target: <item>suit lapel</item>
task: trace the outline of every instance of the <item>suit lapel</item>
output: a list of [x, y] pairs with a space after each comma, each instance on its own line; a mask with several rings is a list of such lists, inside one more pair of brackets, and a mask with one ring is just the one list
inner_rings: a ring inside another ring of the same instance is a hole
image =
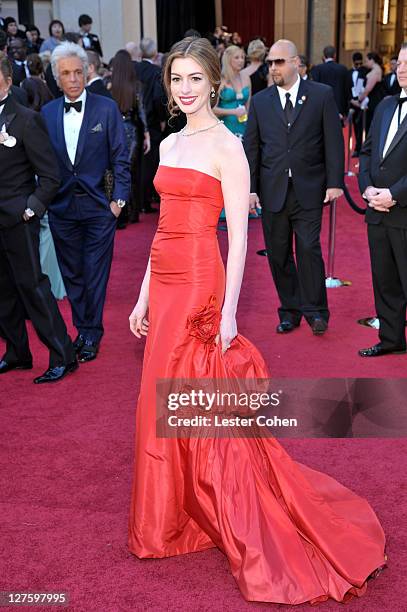
[[293, 126], [301, 111], [306, 101], [306, 93], [308, 92], [308, 88], [306, 82], [302, 79], [301, 79], [298, 91], [296, 102], [294, 109], [293, 118], [291, 123], [291, 127]]
[[[394, 149], [405, 135], [406, 135], [407, 131], [407, 115], [406, 115], [400, 125], [384, 157], [387, 158], [388, 156]], [[394, 115], [394, 110], [393, 113]]]
[[9, 97], [6, 102], [3, 111], [0, 116], [0, 130], [4, 126], [6, 133], [10, 125], [16, 116], [17, 113], [14, 101], [10, 96], [12, 95], [9, 92]]
[[[383, 151], [386, 141], [387, 136], [394, 113], [397, 106], [397, 99], [394, 99], [392, 104], [388, 105], [383, 114], [383, 117], [381, 122], [380, 141], [380, 158], [383, 159]], [[386, 154], [387, 155], [389, 151], [392, 147], [392, 144]]]
[[93, 98], [91, 93], [87, 92], [86, 96], [86, 100], [83, 120], [80, 131], [78, 141], [75, 158], [74, 166], [77, 166], [79, 164], [84, 148], [89, 128], [90, 117], [92, 113]]
[[68, 154], [65, 140], [64, 131], [64, 97], [61, 97], [57, 114], [56, 129], [57, 147], [60, 152], [61, 150], [63, 161], [69, 170], [72, 170], [73, 167]]
[[276, 85], [272, 85], [270, 88], [270, 92], [274, 108], [281, 120], [284, 124], [286, 127], [286, 121], [279, 94]]

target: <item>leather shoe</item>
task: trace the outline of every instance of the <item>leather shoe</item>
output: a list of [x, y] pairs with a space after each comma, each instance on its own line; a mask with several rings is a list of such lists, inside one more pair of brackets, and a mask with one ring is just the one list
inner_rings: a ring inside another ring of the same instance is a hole
[[4, 360], [0, 360], [0, 374], [3, 374], [9, 371], [16, 369], [20, 369], [25, 370], [32, 369], [33, 365], [31, 360], [23, 361], [11, 362], [11, 363]]
[[407, 349], [400, 348], [386, 349], [382, 347], [381, 343], [379, 343], [368, 348], [359, 350], [358, 353], [361, 357], [377, 357], [382, 356], [388, 354], [405, 354]]
[[295, 328], [299, 326], [299, 325], [287, 320], [282, 320], [276, 329], [276, 332], [281, 334], [290, 332], [294, 330]]
[[86, 340], [78, 355], [79, 362], [84, 363], [95, 359], [97, 355], [98, 351], [98, 344], [91, 342], [93, 341]]
[[78, 353], [82, 348], [85, 342], [85, 339], [83, 335], [79, 333], [73, 343], [73, 347], [76, 353]]
[[314, 335], [323, 335], [326, 331], [328, 328], [328, 324], [325, 320], [320, 317], [314, 317], [310, 323], [311, 329]]
[[68, 374], [75, 371], [79, 367], [76, 360], [66, 365], [58, 366], [49, 369], [42, 375], [34, 379], [34, 384], [50, 383], [57, 382], [61, 380]]

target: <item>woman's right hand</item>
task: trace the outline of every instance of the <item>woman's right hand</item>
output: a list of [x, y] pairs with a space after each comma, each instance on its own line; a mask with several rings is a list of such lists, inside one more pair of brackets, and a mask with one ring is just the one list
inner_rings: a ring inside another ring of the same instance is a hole
[[245, 106], [241, 105], [242, 106], [238, 106], [235, 110], [234, 108], [236, 117], [240, 117], [247, 114], [247, 110]]
[[130, 330], [137, 338], [141, 338], [142, 335], [146, 336], [148, 332], [149, 322], [146, 318], [146, 314], [148, 309], [148, 304], [139, 300], [135, 306], [129, 317]]

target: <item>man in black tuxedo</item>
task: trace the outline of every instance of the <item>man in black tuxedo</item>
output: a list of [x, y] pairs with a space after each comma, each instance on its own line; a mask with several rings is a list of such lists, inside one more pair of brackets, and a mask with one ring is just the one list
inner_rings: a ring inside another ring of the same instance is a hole
[[101, 65], [100, 56], [96, 52], [92, 51], [88, 51], [86, 52], [88, 59], [89, 64], [88, 66], [87, 83], [86, 90], [92, 93], [110, 98], [113, 98], [103, 82], [102, 78], [99, 75]]
[[353, 122], [355, 134], [355, 147], [352, 157], [358, 157], [362, 145], [363, 133], [363, 111], [359, 108], [352, 105], [350, 100], [358, 100], [359, 95], [366, 85], [366, 78], [368, 70], [363, 64], [363, 55], [359, 52], [355, 52], [352, 56], [353, 67], [348, 72], [348, 82], [347, 91], [349, 110], [352, 110], [353, 116]]
[[391, 72], [384, 77], [383, 82], [384, 87], [386, 95], [395, 95], [400, 94], [401, 90], [397, 77], [397, 65], [398, 57], [394, 56], [390, 59]]
[[0, 361], [0, 375], [15, 369], [32, 369], [32, 360], [24, 317], [27, 313], [38, 335], [50, 352], [49, 368], [43, 375], [36, 378], [35, 383], [56, 382], [77, 368], [74, 350], [56, 302], [51, 292], [49, 278], [41, 272], [39, 253], [40, 219], [59, 188], [59, 172], [46, 130], [40, 115], [20, 105], [9, 95], [12, 67], [8, 58], [1, 53], [0, 58], [0, 281], [0, 331], [7, 344], [6, 352]]
[[12, 61], [13, 77], [13, 85], [18, 86], [27, 78], [30, 76], [27, 64], [27, 49], [25, 40], [18, 38], [14, 38], [8, 46], [9, 55]]
[[373, 357], [406, 351], [405, 325], [407, 297], [407, 42], [400, 49], [397, 65], [397, 77], [401, 90], [401, 94], [383, 99], [376, 109], [368, 136], [361, 151], [360, 158], [359, 188], [368, 205], [365, 219], [368, 225], [368, 233], [376, 311], [380, 322], [379, 336], [380, 342], [372, 347], [360, 350], [359, 354], [364, 357]]
[[133, 63], [137, 77], [143, 85], [143, 100], [150, 134], [151, 146], [150, 150], [147, 154], [143, 156], [143, 180], [144, 202], [143, 208], [145, 212], [155, 212], [151, 205], [152, 198], [154, 193], [153, 180], [157, 170], [159, 162], [159, 146], [163, 136], [163, 132], [165, 128], [166, 117], [165, 96], [161, 81], [161, 69], [152, 62], [157, 54], [157, 45], [151, 38], [143, 38], [140, 45], [142, 56], [142, 62], [134, 61]]
[[347, 91], [348, 77], [348, 72], [345, 66], [336, 62], [336, 48], [330, 45], [324, 48], [323, 53], [323, 63], [314, 66], [311, 70], [311, 77], [314, 81], [328, 85], [332, 87], [337, 107], [342, 119], [345, 117], [348, 107]]
[[[331, 87], [300, 78], [298, 72], [299, 60], [295, 44], [287, 40], [280, 40], [271, 47], [266, 61], [274, 84], [252, 97], [244, 142], [244, 147], [250, 165], [251, 185], [250, 207], [252, 211], [259, 205], [258, 192], [262, 206], [262, 222], [269, 262], [280, 300], [278, 333], [287, 333], [300, 325], [301, 316], [305, 317], [315, 335], [323, 334], [327, 328], [329, 316], [325, 283], [325, 273], [320, 244], [320, 234], [323, 204], [342, 195], [344, 164], [344, 146], [339, 116]], [[296, 261], [293, 254], [293, 233], [295, 237]]]
[[103, 56], [102, 49], [100, 44], [99, 37], [95, 34], [91, 32], [93, 21], [89, 15], [83, 14], [79, 16], [78, 23], [80, 30], [79, 32], [82, 38], [83, 46], [86, 52], [87, 50], [96, 52], [99, 56]]

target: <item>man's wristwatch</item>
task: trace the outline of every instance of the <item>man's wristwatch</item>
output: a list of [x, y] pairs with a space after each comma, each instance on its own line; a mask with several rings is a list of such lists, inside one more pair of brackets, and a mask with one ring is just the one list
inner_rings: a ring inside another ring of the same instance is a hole
[[122, 209], [126, 205], [126, 201], [121, 199], [117, 199], [116, 202], [117, 206]]
[[35, 216], [35, 212], [30, 208], [26, 208], [24, 212], [25, 212], [26, 216], [29, 218], [31, 218]]

